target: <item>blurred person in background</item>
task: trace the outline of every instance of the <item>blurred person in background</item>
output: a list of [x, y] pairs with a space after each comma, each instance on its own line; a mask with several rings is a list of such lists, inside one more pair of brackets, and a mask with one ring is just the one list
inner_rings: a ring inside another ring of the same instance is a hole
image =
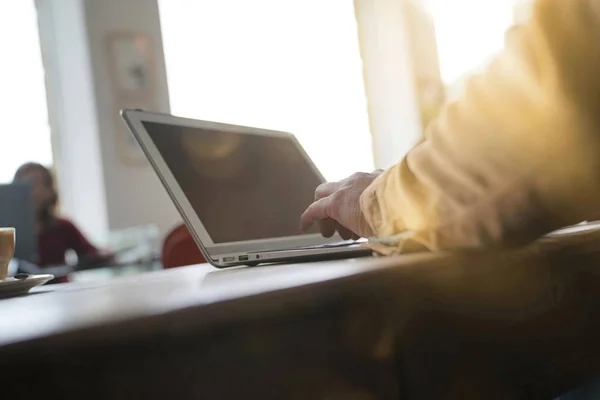
[[28, 163], [20, 166], [14, 177], [14, 182], [26, 182], [31, 186], [33, 201], [36, 209], [38, 242], [38, 267], [45, 267], [63, 265], [67, 262], [65, 258], [67, 250], [72, 250], [76, 252], [80, 263], [100, 263], [112, 260], [112, 255], [101, 253], [95, 246], [91, 244], [74, 224], [66, 219], [57, 216], [56, 211], [58, 196], [54, 183], [53, 177], [49, 169], [37, 163]]
[[445, 105], [438, 119], [428, 126], [425, 139], [414, 147], [398, 164], [383, 172], [356, 174], [345, 180], [323, 184], [317, 188], [314, 202], [301, 217], [301, 227], [305, 229], [318, 221], [323, 235], [330, 236], [337, 230], [345, 237], [357, 236], [387, 238], [386, 243], [401, 251], [407, 247], [432, 250], [513, 246], [525, 244], [557, 228], [600, 217], [600, 45], [600, 0], [537, 0], [531, 21], [507, 32], [505, 48], [481, 75], [472, 77], [458, 100]]

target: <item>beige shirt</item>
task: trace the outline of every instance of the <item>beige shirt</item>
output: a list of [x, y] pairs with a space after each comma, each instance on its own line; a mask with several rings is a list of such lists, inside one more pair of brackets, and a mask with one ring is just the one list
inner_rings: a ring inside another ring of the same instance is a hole
[[438, 120], [428, 127], [425, 140], [412, 149], [403, 160], [380, 176], [361, 196], [361, 206], [367, 221], [377, 236], [384, 237], [406, 232], [413, 240], [432, 250], [514, 245], [526, 243], [553, 229], [584, 220], [598, 219], [600, 212], [600, 0], [538, 0], [531, 22], [517, 31], [518, 40], [511, 39], [504, 51], [493, 61], [484, 73], [471, 79], [460, 99], [446, 106]]

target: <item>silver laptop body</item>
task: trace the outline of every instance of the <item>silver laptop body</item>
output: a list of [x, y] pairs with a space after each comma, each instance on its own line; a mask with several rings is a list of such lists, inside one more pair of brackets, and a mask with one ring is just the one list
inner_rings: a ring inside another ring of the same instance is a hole
[[315, 228], [306, 233], [299, 232], [299, 216], [313, 200], [314, 189], [325, 180], [295, 137], [289, 133], [183, 118], [140, 110], [121, 110], [121, 116], [146, 155], [179, 211], [195, 241], [208, 261], [216, 267], [339, 258], [349, 258], [370, 255], [370, 251], [361, 247], [358, 242], [344, 241], [337, 235], [328, 239], [323, 238]]

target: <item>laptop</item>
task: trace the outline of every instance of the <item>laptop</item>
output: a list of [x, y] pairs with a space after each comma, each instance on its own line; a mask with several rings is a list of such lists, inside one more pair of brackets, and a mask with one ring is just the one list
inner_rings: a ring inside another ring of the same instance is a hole
[[24, 183], [16, 183], [14, 184], [6, 184], [0, 185], [0, 227], [14, 227], [16, 231], [16, 237], [14, 257], [19, 260], [33, 263], [37, 262], [37, 249], [36, 216], [30, 186]]
[[316, 227], [307, 232], [299, 232], [299, 217], [313, 201], [315, 188], [325, 180], [293, 134], [276, 131], [176, 117], [171, 115], [148, 112], [141, 110], [121, 110], [122, 117], [156, 172], [181, 215], [196, 243], [208, 262], [217, 267], [279, 262], [294, 262], [357, 257], [371, 255], [371, 251], [360, 246], [360, 242], [343, 240], [337, 235], [328, 239], [322, 237]]

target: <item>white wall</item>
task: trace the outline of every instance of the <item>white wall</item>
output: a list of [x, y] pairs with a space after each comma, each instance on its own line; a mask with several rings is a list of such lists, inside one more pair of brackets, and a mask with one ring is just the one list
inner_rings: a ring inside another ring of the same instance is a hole
[[102, 158], [109, 229], [114, 230], [146, 223], [155, 223], [163, 232], [169, 229], [179, 220], [179, 216], [151, 167], [146, 161], [141, 165], [128, 165], [123, 163], [117, 147], [122, 143], [117, 140], [116, 124], [120, 123], [116, 117], [120, 108], [128, 104], [118, 104], [111, 91], [109, 63], [107, 59], [107, 36], [117, 32], [138, 32], [149, 36], [152, 43], [155, 62], [156, 90], [154, 111], [169, 112], [168, 93], [158, 7], [156, 0], [85, 0], [85, 7], [88, 38], [93, 72]]
[[137, 165], [125, 164], [119, 155], [118, 124], [117, 113], [122, 104], [117, 104], [111, 88], [107, 36], [117, 32], [136, 32], [148, 35], [152, 41], [156, 64], [157, 89], [155, 102], [157, 111], [169, 111], [168, 94], [157, 2], [152, 0], [37, 0], [42, 46], [47, 75], [50, 116], [55, 146], [55, 161], [64, 212], [75, 220], [93, 239], [103, 240], [109, 231], [149, 223], [157, 225], [163, 234], [181, 219], [147, 161]]
[[107, 215], [106, 198], [100, 148], [100, 137], [97, 123], [98, 119], [93, 83], [93, 71], [91, 65], [84, 16], [84, 4], [79, 0], [64, 0], [60, 2], [49, 0], [37, 0], [38, 18], [43, 59], [46, 75], [49, 116], [52, 131], [55, 167], [59, 187], [61, 208], [93, 239], [98, 240], [104, 237], [109, 229]]

